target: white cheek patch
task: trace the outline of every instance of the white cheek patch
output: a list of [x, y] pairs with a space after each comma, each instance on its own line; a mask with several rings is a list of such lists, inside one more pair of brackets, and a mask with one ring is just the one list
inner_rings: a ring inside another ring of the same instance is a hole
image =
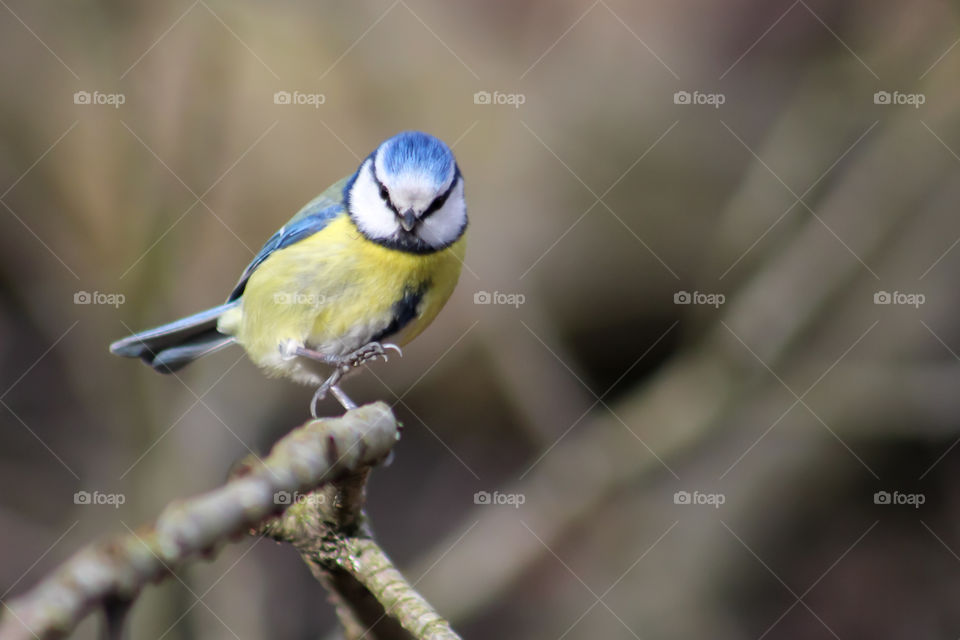
[[443, 206], [422, 221], [417, 232], [418, 236], [429, 245], [437, 247], [452, 244], [460, 235], [467, 220], [463, 180], [459, 179]]
[[380, 190], [372, 175], [371, 168], [371, 161], [367, 160], [360, 168], [359, 173], [350, 191], [351, 212], [355, 222], [364, 234], [373, 238], [386, 238], [391, 236], [399, 230], [399, 224], [395, 214], [383, 201], [379, 194]]

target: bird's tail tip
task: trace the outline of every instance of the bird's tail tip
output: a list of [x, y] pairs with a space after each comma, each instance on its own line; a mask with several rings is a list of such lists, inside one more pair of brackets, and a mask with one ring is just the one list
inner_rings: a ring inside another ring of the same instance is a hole
[[110, 353], [122, 357], [139, 358], [160, 373], [171, 373], [196, 359], [234, 342], [233, 337], [219, 332], [217, 326], [220, 316], [239, 305], [237, 300], [228, 303], [193, 315], [162, 326], [135, 334], [116, 341], [109, 345]]

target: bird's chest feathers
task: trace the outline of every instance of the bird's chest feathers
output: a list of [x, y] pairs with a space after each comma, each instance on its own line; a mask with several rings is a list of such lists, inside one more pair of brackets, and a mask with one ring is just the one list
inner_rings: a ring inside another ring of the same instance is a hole
[[[462, 257], [462, 246], [454, 246], [434, 254], [417, 255], [386, 248], [365, 239], [344, 216], [335, 221], [322, 231], [276, 253], [253, 274], [244, 301], [246, 319], [253, 322], [258, 315], [284, 327], [283, 333], [315, 349], [331, 354], [344, 354], [375, 339], [404, 344], [417, 335], [437, 314], [452, 292], [458, 278]], [[269, 291], [272, 299], [257, 295], [257, 291]]]

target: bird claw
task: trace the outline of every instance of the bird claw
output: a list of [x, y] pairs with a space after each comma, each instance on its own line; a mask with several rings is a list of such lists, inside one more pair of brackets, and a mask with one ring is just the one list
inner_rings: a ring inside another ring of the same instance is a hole
[[[391, 343], [382, 344], [378, 342], [371, 342], [343, 357], [330, 376], [318, 387], [311, 400], [310, 409], [313, 418], [317, 418], [317, 404], [331, 392], [346, 410], [355, 409], [356, 405], [338, 386], [339, 381], [352, 370], [381, 356], [386, 363], [388, 359], [387, 350], [393, 350], [402, 357], [402, 351], [399, 346]], [[299, 355], [302, 350], [294, 344], [291, 348], [290, 343], [280, 343], [281, 357], [285, 357], [287, 353], [292, 353], [291, 358]]]
[[343, 365], [348, 369], [358, 367], [372, 360], [382, 357], [386, 363], [388, 360], [387, 350], [393, 349], [402, 357], [402, 351], [397, 345], [390, 343], [382, 344], [378, 342], [371, 342], [358, 349], [344, 357]]
[[387, 343], [382, 345], [384, 349], [393, 349], [401, 358], [403, 355], [402, 349], [398, 345], [391, 343]]
[[311, 416], [315, 419], [319, 417], [317, 411], [317, 404], [326, 397], [327, 393], [331, 393], [343, 407], [347, 412], [358, 407], [337, 384], [344, 375], [338, 369], [320, 385], [313, 396], [310, 405]]
[[333, 375], [318, 387], [311, 400], [310, 407], [311, 416], [315, 419], [319, 418], [317, 411], [317, 406], [320, 401], [324, 399], [332, 386], [331, 382]]

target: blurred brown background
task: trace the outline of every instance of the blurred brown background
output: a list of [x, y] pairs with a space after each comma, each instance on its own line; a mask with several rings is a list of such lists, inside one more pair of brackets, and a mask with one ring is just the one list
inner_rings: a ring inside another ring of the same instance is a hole
[[[169, 500], [213, 488], [248, 451], [260, 452], [306, 417], [311, 390], [261, 376], [237, 349], [219, 353], [170, 378], [107, 354], [109, 341], [221, 302], [261, 243], [307, 200], [355, 167], [381, 140], [402, 129], [424, 129], [453, 144], [466, 180], [471, 219], [467, 265], [456, 293], [433, 327], [404, 353], [346, 383], [355, 400], [388, 400], [408, 427], [392, 464], [372, 476], [368, 508], [382, 544], [435, 606], [469, 638], [956, 638], [960, 633], [960, 555], [958, 304], [960, 161], [960, 16], [951, 2], [783, 2], [529, 2], [35, 2], [0, 1], [0, 405], [0, 600], [19, 594], [94, 536], [148, 522]], [[333, 612], [294, 550], [250, 538], [145, 593], [134, 609], [134, 638], [332, 638]], [[279, 90], [310, 104], [276, 104]], [[77, 504], [76, 494], [124, 504]], [[95, 637], [93, 618], [77, 637]]]

